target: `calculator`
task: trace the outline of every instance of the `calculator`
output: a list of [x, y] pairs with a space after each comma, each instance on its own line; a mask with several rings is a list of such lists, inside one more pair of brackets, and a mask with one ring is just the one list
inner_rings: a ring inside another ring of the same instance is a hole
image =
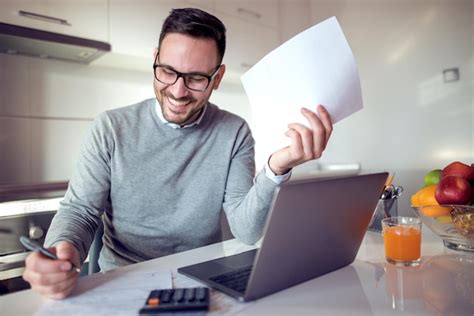
[[139, 314], [142, 315], [150, 315], [163, 313], [203, 311], [208, 311], [209, 307], [209, 288], [203, 287], [195, 287], [193, 288], [187, 288], [165, 289], [155, 290], [151, 291], [145, 303], [145, 306], [140, 309]]

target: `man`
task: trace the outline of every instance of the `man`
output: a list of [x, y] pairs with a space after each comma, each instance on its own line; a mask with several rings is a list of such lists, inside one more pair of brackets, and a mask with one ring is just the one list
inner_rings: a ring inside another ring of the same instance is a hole
[[328, 113], [322, 106], [318, 107], [318, 116], [310, 110], [302, 109], [302, 113], [308, 120], [311, 128], [298, 124], [289, 124], [286, 135], [291, 138], [291, 145], [272, 154], [263, 170], [254, 179], [254, 142], [248, 126], [244, 120], [208, 102], [213, 90], [218, 88], [225, 71], [222, 61], [225, 48], [225, 26], [216, 18], [198, 9], [175, 9], [164, 22], [154, 60], [154, 90], [157, 97], [131, 106], [105, 112], [97, 118], [81, 150], [77, 169], [48, 233], [46, 243], [60, 260], [50, 260], [35, 252], [27, 258], [24, 279], [31, 283], [32, 289], [46, 296], [57, 299], [66, 297], [75, 286], [78, 276], [72, 267], [81, 265], [86, 257], [96, 229], [103, 215], [104, 225], [103, 246], [99, 261], [100, 269], [105, 270], [190, 249], [219, 241], [220, 233], [220, 210], [225, 210], [233, 235], [244, 243], [253, 244], [261, 237], [264, 222], [275, 188], [289, 177], [290, 170], [295, 166], [309, 160], [319, 158], [327, 143], [332, 130], [332, 124]]

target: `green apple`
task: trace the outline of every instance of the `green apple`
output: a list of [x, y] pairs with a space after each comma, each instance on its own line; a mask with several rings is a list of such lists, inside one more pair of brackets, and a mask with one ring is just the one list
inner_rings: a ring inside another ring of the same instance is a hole
[[424, 182], [425, 186], [433, 185], [434, 184], [438, 184], [441, 178], [442, 172], [442, 170], [440, 169], [434, 169], [427, 173], [424, 178]]

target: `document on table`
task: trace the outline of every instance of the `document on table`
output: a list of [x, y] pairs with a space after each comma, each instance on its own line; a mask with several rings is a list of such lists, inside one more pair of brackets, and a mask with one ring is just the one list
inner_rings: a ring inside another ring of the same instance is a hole
[[145, 303], [150, 291], [156, 289], [161, 289], [172, 288], [171, 270], [160, 270], [153, 272], [124, 272], [119, 269], [103, 273], [99, 273], [89, 276], [80, 278], [77, 286], [71, 296], [63, 300], [53, 301], [55, 300], [48, 301], [36, 315], [65, 315], [69, 316], [80, 315], [137, 315], [139, 310]]
[[[271, 140], [278, 149], [288, 142], [284, 136], [288, 124], [294, 122], [310, 126], [300, 111], [301, 106], [315, 111], [318, 104], [324, 105], [330, 113], [333, 123], [337, 122], [363, 108], [361, 87], [357, 67], [350, 47], [336, 18], [332, 17], [300, 33], [269, 53], [243, 75], [241, 79], [250, 103], [252, 111], [252, 120], [257, 128], [254, 132], [258, 146], [259, 140], [267, 142]], [[278, 140], [278, 134], [283, 136]]]

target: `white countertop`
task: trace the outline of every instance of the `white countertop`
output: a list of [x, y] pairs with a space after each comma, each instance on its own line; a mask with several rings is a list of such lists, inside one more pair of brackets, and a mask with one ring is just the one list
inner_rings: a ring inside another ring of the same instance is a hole
[[31, 213], [41, 212], [55, 210], [59, 209], [59, 204], [63, 197], [57, 198], [39, 199], [23, 200], [4, 202], [0, 203], [0, 217], [17, 215]]
[[[379, 233], [367, 232], [355, 262], [346, 267], [250, 303], [238, 303], [223, 294], [213, 291], [211, 298], [211, 309], [216, 314], [224, 314], [230, 310], [239, 315], [364, 315], [389, 315], [401, 313], [411, 315], [474, 315], [474, 253], [456, 252], [444, 247], [441, 239], [424, 229], [422, 247], [422, 264], [417, 267], [395, 267], [385, 262], [383, 250], [383, 242]], [[153, 271], [158, 269], [170, 269], [174, 273], [179, 267], [241, 252], [254, 248], [254, 246], [245, 246], [235, 239], [133, 265], [114, 270], [124, 274], [141, 271]], [[48, 300], [31, 291], [27, 290], [0, 297], [0, 310], [7, 315], [30, 315], [41, 312]], [[222, 305], [213, 306], [225, 298], [227, 307], [220, 310]], [[235, 304], [239, 308], [229, 309], [229, 305]], [[73, 307], [69, 316], [75, 315]]]

